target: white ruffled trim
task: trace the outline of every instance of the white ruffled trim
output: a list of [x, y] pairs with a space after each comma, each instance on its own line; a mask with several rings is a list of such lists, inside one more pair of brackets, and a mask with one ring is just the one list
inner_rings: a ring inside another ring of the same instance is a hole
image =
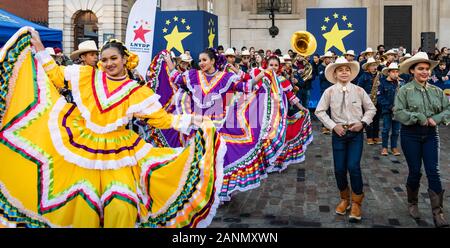
[[15, 45], [16, 42], [19, 36], [23, 35], [24, 33], [28, 32], [28, 26], [26, 26], [21, 28], [20, 28], [5, 44], [0, 51], [0, 60], [4, 60], [5, 55], [6, 57], [6, 52], [11, 46]]
[[52, 61], [54, 61], [50, 54], [45, 50], [41, 50], [43, 51], [40, 51], [35, 54], [35, 58], [39, 61], [39, 63], [43, 66], [48, 63]]
[[[192, 98], [196, 105], [197, 106], [203, 109], [209, 108], [213, 106], [216, 100], [221, 99], [222, 99], [222, 94], [227, 92], [233, 83], [240, 81], [240, 77], [234, 74], [234, 75], [230, 77], [225, 86], [219, 90], [219, 92], [214, 94], [210, 96], [210, 100], [204, 103], [202, 103], [202, 99], [198, 99], [196, 95], [195, 94], [196, 90], [192, 87], [191, 82], [189, 75], [189, 71], [188, 71], [184, 73], [184, 75], [186, 79], [186, 85], [189, 91], [192, 92]], [[199, 78], [197, 79], [200, 81], [203, 79]], [[209, 96], [207, 95], [204, 100]], [[201, 95], [203, 96], [203, 92], [201, 92], [202, 94]], [[221, 73], [223, 72], [218, 72]]]
[[192, 117], [192, 115], [188, 114], [184, 114], [180, 115], [174, 115], [173, 117], [172, 126], [174, 129], [179, 131], [183, 133], [184, 134], [189, 135], [192, 129], [191, 123]]
[[101, 170], [114, 170], [129, 166], [133, 166], [137, 164], [137, 161], [145, 156], [153, 147], [147, 142], [141, 149], [137, 150], [134, 157], [127, 156], [119, 160], [111, 160], [107, 161], [101, 160], [91, 160], [74, 153], [67, 148], [62, 138], [59, 128], [59, 121], [58, 123], [59, 114], [67, 103], [64, 97], [60, 97], [55, 104], [50, 114], [48, 123], [51, 137], [55, 149], [65, 160], [78, 166], [84, 168], [88, 169]]
[[224, 175], [223, 170], [224, 158], [227, 151], [226, 143], [222, 137], [220, 137], [220, 143], [221, 143], [217, 152], [215, 167], [216, 173], [216, 180], [215, 185], [216, 191], [214, 197], [214, 202], [211, 206], [211, 208], [207, 216], [203, 220], [199, 221], [198, 225], [196, 226], [199, 228], [205, 228], [211, 224], [219, 206], [221, 201], [220, 200], [220, 194], [223, 182], [223, 177]]
[[86, 127], [94, 132], [99, 134], [103, 134], [117, 130], [120, 127], [127, 124], [132, 118], [133, 114], [143, 110], [158, 101], [160, 97], [159, 95], [155, 94], [150, 97], [142, 102], [138, 104], [129, 107], [127, 111], [127, 116], [119, 119], [116, 122], [103, 126], [98, 125], [93, 122], [92, 123], [90, 110], [83, 104], [79, 89], [79, 73], [80, 66], [68, 66], [65, 70], [65, 74], [66, 80], [70, 81], [72, 86], [73, 91], [72, 92], [74, 100], [82, 115], [86, 122]]

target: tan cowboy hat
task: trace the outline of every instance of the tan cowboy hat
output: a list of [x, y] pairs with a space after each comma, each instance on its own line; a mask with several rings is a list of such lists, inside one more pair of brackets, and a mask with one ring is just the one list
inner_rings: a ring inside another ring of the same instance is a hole
[[292, 60], [292, 58], [287, 54], [283, 55], [282, 59], [283, 58], [285, 62], [291, 62]]
[[96, 44], [95, 41], [91, 40], [87, 40], [79, 44], [78, 48], [79, 49], [71, 53], [70, 58], [70, 59], [74, 60], [78, 59], [80, 55], [89, 52], [98, 52], [98, 49]]
[[229, 48], [225, 51], [224, 55], [227, 56], [235, 56], [235, 52], [234, 49], [230, 48]]
[[184, 62], [191, 63], [193, 59], [192, 58], [192, 57], [186, 54], [181, 54], [179, 58], [180, 61]]
[[382, 69], [382, 74], [387, 77], [389, 72], [389, 71], [394, 70], [399, 70], [399, 67], [397, 63], [394, 62], [390, 64], [389, 67], [386, 67]]
[[400, 64], [400, 74], [404, 74], [403, 73], [407, 74], [411, 73], [409, 71], [412, 66], [417, 64], [420, 63], [428, 63], [430, 66], [430, 70], [432, 70], [438, 65], [438, 61], [436, 61], [430, 60], [426, 52], [419, 52], [412, 57], [406, 60]]
[[284, 58], [285, 57], [279, 57], [280, 63], [281, 64], [286, 64], [286, 62]]
[[375, 54], [375, 53], [372, 48], [368, 47], [365, 51], [361, 52], [361, 56], [365, 56], [365, 55], [370, 53], [371, 54]]
[[346, 56], [348, 55], [356, 57], [354, 50], [348, 50], [347, 52], [342, 55]]
[[248, 51], [250, 50], [244, 50], [243, 52], [242, 50], [241, 56], [251, 56], [250, 52]]
[[390, 50], [389, 50], [382, 55], [384, 56], [391, 55], [395, 55], [394, 56], [399, 54], [392, 49]]
[[379, 65], [379, 63], [372, 57], [370, 57], [365, 64], [362, 65], [362, 68], [364, 71], [367, 70], [367, 67], [373, 64]]
[[326, 58], [333, 58], [333, 55], [331, 51], [327, 51], [325, 54], [320, 57], [321, 59]]
[[349, 82], [350, 82], [356, 78], [360, 70], [360, 66], [358, 62], [354, 61], [350, 62], [348, 62], [348, 60], [343, 57], [339, 57], [336, 61], [335, 63], [332, 63], [327, 66], [325, 70], [325, 76], [328, 81], [334, 84], [338, 83], [337, 82], [336, 79], [333, 74], [338, 67], [344, 66], [348, 66], [351, 70], [351, 76], [349, 80]]

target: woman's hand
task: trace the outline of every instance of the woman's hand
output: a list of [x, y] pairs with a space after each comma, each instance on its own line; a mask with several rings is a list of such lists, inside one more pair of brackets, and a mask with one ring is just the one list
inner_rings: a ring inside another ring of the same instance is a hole
[[170, 53], [168, 53], [164, 55], [164, 59], [169, 69], [169, 72], [172, 72], [175, 68], [175, 66], [171, 58], [171, 57]]
[[35, 48], [36, 52], [42, 51], [45, 50], [45, 47], [42, 42], [39, 33], [33, 28], [29, 27], [28, 30], [31, 34], [31, 45]]

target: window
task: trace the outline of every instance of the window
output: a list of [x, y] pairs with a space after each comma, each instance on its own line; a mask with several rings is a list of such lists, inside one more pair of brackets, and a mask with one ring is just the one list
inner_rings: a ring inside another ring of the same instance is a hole
[[[274, 0], [275, 13], [286, 14], [292, 14], [292, 0]], [[257, 0], [257, 14], [268, 14], [271, 6], [271, 1], [273, 1], [273, 0]]]
[[81, 42], [88, 40], [94, 40], [98, 46], [98, 21], [96, 16], [93, 12], [89, 11], [80, 11], [75, 14], [74, 23], [74, 30], [75, 34], [74, 45], [74, 50], [76, 50]]

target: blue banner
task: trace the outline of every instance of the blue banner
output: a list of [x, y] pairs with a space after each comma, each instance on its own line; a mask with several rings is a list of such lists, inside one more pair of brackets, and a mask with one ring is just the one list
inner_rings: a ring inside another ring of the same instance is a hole
[[153, 55], [164, 49], [172, 51], [178, 56], [188, 50], [191, 52], [191, 56], [196, 60], [198, 59], [198, 55], [207, 47], [218, 47], [218, 20], [217, 16], [205, 11], [157, 11], [156, 17], [155, 34], [154, 38]]
[[362, 51], [366, 50], [367, 46], [367, 8], [307, 8], [307, 30], [316, 37], [318, 45], [316, 52], [321, 55], [325, 54], [328, 51], [334, 51], [337, 55], [341, 55], [349, 50], [354, 50], [357, 56]]

